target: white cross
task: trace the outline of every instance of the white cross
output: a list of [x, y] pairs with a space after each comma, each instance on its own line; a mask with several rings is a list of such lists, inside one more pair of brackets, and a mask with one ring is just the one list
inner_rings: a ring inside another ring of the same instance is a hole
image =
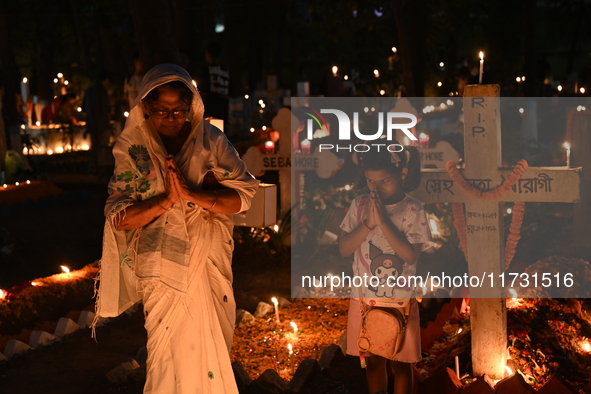
[[[445, 169], [423, 169], [421, 186], [411, 194], [424, 203], [465, 202], [468, 233], [468, 260], [470, 276], [491, 275], [497, 279], [504, 270], [503, 201], [546, 202], [579, 202], [580, 191], [581, 168], [553, 167], [529, 167], [523, 174], [517, 185], [498, 200], [486, 201], [477, 199], [462, 190], [449, 176]], [[464, 107], [464, 157], [466, 165], [463, 175], [470, 183], [484, 190], [492, 190], [511, 174], [512, 169], [501, 169], [500, 97], [498, 85], [470, 85], [465, 88]], [[485, 374], [494, 379], [501, 379], [505, 372], [507, 352], [506, 307], [499, 280], [494, 281], [496, 288], [487, 290], [471, 288], [471, 303], [472, 359], [474, 376]]]

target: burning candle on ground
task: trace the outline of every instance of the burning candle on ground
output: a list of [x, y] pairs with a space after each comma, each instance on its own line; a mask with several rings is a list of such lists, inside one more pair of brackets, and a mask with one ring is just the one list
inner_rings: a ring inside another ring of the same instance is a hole
[[298, 327], [296, 323], [292, 321], [291, 323], [290, 321], [290, 325], [293, 329], [293, 332], [296, 339], [298, 338]]
[[276, 321], [278, 323], [280, 322], [279, 313], [279, 309], [278, 302], [277, 298], [273, 297], [272, 300], [272, 301], [274, 305]]
[[294, 372], [294, 361], [293, 348], [291, 343], [288, 344], [289, 356], [289, 364], [290, 372], [293, 376]]
[[302, 153], [307, 154], [309, 154], [311, 149], [311, 142], [307, 139], [306, 139], [302, 141], [301, 144]]
[[570, 168], [570, 157], [571, 153], [570, 144], [567, 142], [566, 141], [563, 145], [566, 150], [566, 164], [567, 168]]
[[484, 55], [482, 51], [480, 51], [479, 54], [480, 60], [479, 77], [479, 84], [482, 84], [483, 69], [484, 59]]
[[419, 134], [419, 147], [422, 148], [428, 148], [429, 146], [429, 144], [430, 136], [423, 132]]

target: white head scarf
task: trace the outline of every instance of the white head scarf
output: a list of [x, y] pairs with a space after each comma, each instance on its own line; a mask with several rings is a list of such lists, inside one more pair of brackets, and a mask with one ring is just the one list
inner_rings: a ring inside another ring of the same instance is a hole
[[[148, 71], [143, 78], [137, 96], [125, 125], [124, 132], [129, 129], [134, 130], [138, 127], [144, 129], [145, 125], [152, 129], [151, 123], [146, 121], [143, 108], [140, 104], [143, 99], [154, 89], [169, 82], [178, 81], [182, 82], [192, 91], [193, 95], [187, 120], [191, 122], [192, 129], [190, 134], [190, 138], [203, 134], [203, 121], [204, 107], [203, 102], [197, 89], [193, 84], [190, 76], [186, 70], [179, 66], [174, 64], [159, 64]], [[149, 123], [149, 126], [144, 124]]]

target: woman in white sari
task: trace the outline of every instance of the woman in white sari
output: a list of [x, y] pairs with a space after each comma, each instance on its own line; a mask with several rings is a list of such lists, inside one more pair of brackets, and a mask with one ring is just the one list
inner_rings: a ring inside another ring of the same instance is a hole
[[[141, 298], [144, 304], [148, 342], [146, 393], [237, 393], [229, 356], [234, 327], [235, 305], [232, 288], [231, 256], [233, 247], [231, 214], [247, 210], [259, 183], [252, 177], [223, 133], [203, 119], [203, 103], [187, 72], [177, 65], [162, 64], [147, 72], [143, 79], [137, 101], [113, 150], [116, 162], [115, 171], [109, 185], [109, 196], [105, 209], [106, 219], [97, 308], [97, 317], [116, 316]], [[209, 183], [207, 174], [215, 176], [215, 181]]]

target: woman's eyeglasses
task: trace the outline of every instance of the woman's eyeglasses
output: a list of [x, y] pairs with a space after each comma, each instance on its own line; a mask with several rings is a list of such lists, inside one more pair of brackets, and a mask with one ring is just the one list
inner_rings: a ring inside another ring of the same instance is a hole
[[163, 110], [156, 110], [150, 109], [151, 114], [156, 118], [159, 119], [167, 119], [172, 114], [173, 119], [184, 119], [188, 116], [189, 110], [175, 110], [171, 111]]

